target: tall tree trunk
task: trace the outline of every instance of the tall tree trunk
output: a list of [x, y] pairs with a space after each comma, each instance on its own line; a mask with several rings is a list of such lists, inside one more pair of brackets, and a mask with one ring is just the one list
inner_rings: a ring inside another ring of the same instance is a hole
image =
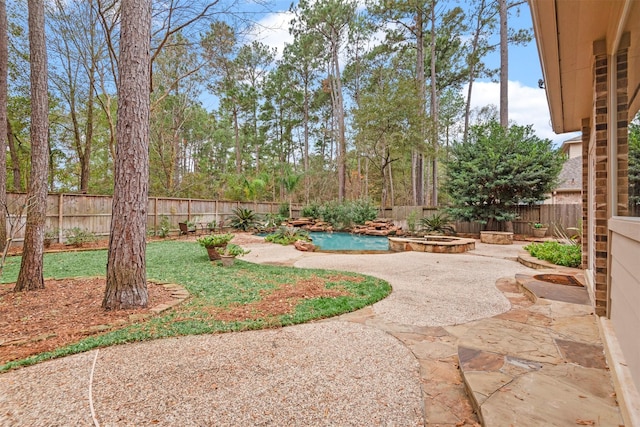
[[92, 148], [94, 125], [95, 92], [98, 55], [96, 51], [96, 26], [98, 23], [94, 14], [95, 10], [92, 3], [89, 7], [90, 21], [90, 54], [88, 72], [88, 89], [87, 108], [85, 128], [85, 132], [86, 138], [84, 155], [87, 161], [82, 166], [80, 185], [80, 191], [83, 193], [88, 193], [91, 174], [91, 164]]
[[260, 154], [259, 133], [257, 121], [258, 121], [258, 116], [257, 112], [258, 108], [257, 102], [254, 101], [252, 106], [253, 132], [254, 139], [253, 144], [254, 144], [255, 162], [255, 171], [256, 177], [259, 173], [260, 169]]
[[426, 139], [426, 130], [425, 126], [426, 110], [426, 81], [425, 64], [424, 41], [424, 21], [423, 10], [419, 9], [416, 12], [415, 22], [416, 34], [416, 78], [418, 87], [419, 107], [418, 115], [420, 126], [420, 140], [417, 147], [412, 149], [412, 178], [413, 200], [413, 205], [424, 205], [424, 153], [422, 147]]
[[146, 228], [148, 197], [149, 165], [148, 149], [149, 145], [150, 85], [150, 48], [151, 0], [123, 0], [121, 4], [121, 28], [118, 89], [117, 151], [115, 165], [115, 178], [105, 294], [102, 305], [106, 309], [122, 309], [147, 306], [148, 294], [146, 283]]
[[383, 146], [381, 156], [381, 162], [380, 166], [382, 179], [381, 192], [382, 192], [381, 197], [381, 207], [387, 207], [387, 198], [388, 190], [386, 173], [387, 157], [387, 150], [386, 146]]
[[432, 174], [432, 179], [431, 206], [438, 206], [438, 150], [439, 146], [438, 139], [439, 134], [438, 125], [439, 119], [437, 86], [436, 63], [436, 26], [435, 5], [432, 5], [431, 12], [431, 34], [430, 49], [431, 61], [430, 59], [431, 101], [430, 106], [432, 122], [431, 127], [431, 136], [433, 152], [432, 166], [431, 170]]
[[393, 180], [392, 167], [392, 163], [389, 163], [388, 172], [389, 176], [390, 200], [391, 207], [395, 205], [395, 197]]
[[237, 175], [242, 173], [242, 155], [240, 137], [239, 133], [238, 112], [238, 108], [233, 106], [233, 123], [234, 127], [235, 149], [235, 161], [236, 171]]
[[89, 72], [89, 91], [87, 101], [87, 116], [85, 128], [85, 143], [83, 156], [84, 160], [82, 166], [80, 184], [80, 193], [88, 193], [90, 180], [93, 131], [94, 99], [95, 66], [94, 58], [92, 56]]
[[[422, 205], [424, 202], [424, 155], [419, 148], [413, 148], [411, 154], [412, 160], [411, 164], [412, 178], [413, 205]], [[421, 139], [420, 144], [424, 143]]]
[[44, 6], [44, 0], [28, 0], [28, 16], [30, 59], [31, 105], [31, 126], [30, 130], [31, 146], [31, 169], [27, 195], [27, 214], [22, 262], [17, 281], [14, 290], [19, 291], [34, 290], [44, 288], [43, 265], [44, 238], [47, 200], [48, 152], [48, 106], [47, 57], [45, 35]]
[[368, 188], [369, 190], [369, 159], [367, 156], [365, 159], [364, 185], [364, 197], [367, 198], [369, 197]]
[[8, 79], [8, 28], [6, 4], [6, 0], [0, 0], [0, 211], [0, 251], [4, 250], [6, 243], [7, 236], [6, 223], [7, 221], [5, 209], [7, 205], [6, 189], [7, 185], [6, 162], [6, 152], [8, 132], [7, 125], [8, 120], [7, 115]]
[[499, 0], [500, 28], [500, 123], [503, 128], [508, 129], [508, 34], [507, 11], [507, 0]]
[[309, 105], [310, 99], [308, 83], [308, 79], [305, 77], [304, 98], [304, 117], [303, 121], [304, 131], [304, 157], [305, 201], [306, 204], [309, 204], [310, 198], [310, 176], [309, 172], [310, 168], [309, 155]]
[[14, 191], [19, 192], [23, 192], [22, 178], [21, 176], [20, 161], [15, 142], [15, 136], [13, 132], [10, 120], [9, 120], [7, 116], [6, 124], [7, 134], [6, 138], [12, 163], [12, 169], [13, 185]]
[[110, 96], [105, 95], [108, 101], [104, 103], [103, 112], [104, 110], [106, 116], [109, 128], [109, 138], [108, 143], [110, 156], [112, 160], [112, 167], [114, 176], [115, 176], [116, 148], [116, 133], [117, 133], [115, 120], [111, 111], [111, 104], [112, 100]]
[[477, 10], [476, 26], [474, 30], [471, 48], [471, 53], [467, 56], [470, 58], [469, 65], [469, 70], [468, 74], [469, 78], [468, 83], [467, 96], [465, 104], [465, 118], [464, 125], [463, 140], [467, 139], [469, 127], [470, 115], [470, 109], [472, 93], [472, 89], [476, 76], [476, 66], [478, 61], [477, 54], [481, 32], [483, 27], [482, 23], [483, 21], [483, 16], [485, 8], [485, 0], [481, 0]]
[[344, 201], [346, 193], [346, 136], [344, 104], [343, 98], [341, 76], [339, 62], [339, 47], [338, 34], [333, 34], [332, 49], [332, 55], [333, 71], [334, 77], [331, 81], [331, 86], [334, 92], [335, 98], [335, 111], [338, 128], [338, 151], [337, 155], [338, 171], [338, 198], [339, 202]]

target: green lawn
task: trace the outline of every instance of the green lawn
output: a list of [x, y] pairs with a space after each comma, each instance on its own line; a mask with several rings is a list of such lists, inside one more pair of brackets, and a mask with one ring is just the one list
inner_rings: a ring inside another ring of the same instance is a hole
[[[269, 328], [302, 323], [321, 318], [329, 317], [361, 308], [387, 297], [391, 290], [389, 284], [382, 280], [359, 274], [321, 270], [260, 265], [237, 260], [233, 267], [220, 267], [210, 262], [204, 249], [194, 242], [182, 241], [150, 242], [147, 247], [147, 275], [149, 279], [180, 284], [190, 292], [191, 298], [179, 306], [146, 321], [134, 324], [102, 335], [92, 336], [68, 346], [0, 366], [0, 372], [19, 366], [25, 366], [49, 359], [86, 351], [94, 348], [129, 342], [176, 336]], [[347, 290], [348, 296], [325, 297], [300, 300], [292, 312], [274, 317], [235, 321], [222, 321], [214, 319], [210, 313], [257, 302], [271, 290], [287, 285], [292, 286], [319, 280], [329, 289]], [[105, 275], [107, 250], [44, 254], [44, 275], [48, 278], [58, 278]], [[12, 282], [16, 280], [21, 261], [20, 257], [7, 258], [2, 283]]]

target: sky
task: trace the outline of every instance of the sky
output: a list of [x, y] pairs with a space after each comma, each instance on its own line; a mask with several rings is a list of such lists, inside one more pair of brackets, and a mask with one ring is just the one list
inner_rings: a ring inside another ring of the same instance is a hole
[[[551, 127], [550, 117], [545, 90], [538, 88], [538, 80], [542, 78], [542, 73], [537, 48], [534, 39], [526, 45], [510, 46], [509, 53], [509, 120], [521, 125], [532, 125], [535, 132], [539, 137], [551, 139], [558, 147], [564, 141], [573, 137], [577, 133], [563, 134], [559, 135], [554, 133]], [[288, 32], [288, 24], [293, 17], [291, 13], [286, 11], [292, 3], [279, 1], [276, 6], [271, 8], [273, 12], [265, 14], [258, 22], [255, 38], [268, 45], [277, 48], [280, 55], [285, 44], [291, 42], [292, 38]], [[499, 106], [499, 83], [485, 80], [474, 82], [472, 98], [472, 108], [481, 107], [490, 104]], [[532, 24], [529, 7], [526, 3], [520, 8], [519, 16], [509, 16], [509, 26], [516, 28], [531, 28]], [[492, 67], [499, 67], [499, 55], [497, 51], [493, 56], [487, 59], [488, 65]], [[466, 95], [466, 88], [462, 89]]]

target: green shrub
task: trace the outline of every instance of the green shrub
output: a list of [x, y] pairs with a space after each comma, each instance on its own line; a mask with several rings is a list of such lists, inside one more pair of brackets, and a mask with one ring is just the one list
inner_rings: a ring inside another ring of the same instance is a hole
[[234, 234], [227, 233], [225, 234], [211, 234], [197, 238], [197, 242], [202, 246], [206, 248], [209, 247], [214, 247], [222, 245], [226, 245], [228, 242], [234, 238]]
[[284, 217], [287, 218], [289, 217], [289, 211], [290, 213], [289, 207], [290, 207], [289, 203], [281, 203], [279, 206], [278, 213], [279, 215]]
[[424, 217], [420, 219], [420, 223], [422, 230], [428, 233], [435, 234], [451, 235], [455, 235], [456, 233], [455, 229], [450, 225], [451, 221], [450, 217], [444, 213], [437, 213], [429, 217]]
[[571, 267], [579, 267], [582, 261], [581, 248], [577, 245], [567, 245], [556, 242], [546, 242], [542, 243], [532, 243], [523, 248], [536, 258], [550, 262], [557, 265]]
[[238, 230], [246, 231], [250, 229], [255, 227], [257, 219], [255, 212], [250, 209], [240, 208], [233, 208], [232, 214], [233, 214], [230, 220], [230, 226]]
[[338, 230], [343, 229], [350, 226], [351, 222], [349, 213], [347, 208], [345, 204], [341, 204], [334, 201], [326, 203], [321, 207], [320, 212], [320, 216], [322, 220], [331, 224], [333, 228]]
[[303, 217], [315, 219], [321, 218], [321, 211], [322, 209], [320, 205], [313, 203], [314, 204], [307, 205], [302, 208], [301, 212], [301, 216]]
[[47, 248], [58, 239], [58, 235], [59, 233], [57, 228], [55, 229], [46, 231], [44, 237], [44, 241], [43, 243], [45, 248]]
[[171, 225], [169, 219], [166, 215], [161, 215], [161, 219], [157, 230], [157, 234], [159, 237], [166, 238], [169, 234], [171, 227]]
[[230, 243], [224, 247], [216, 247], [216, 251], [221, 255], [230, 256], [242, 256], [251, 252], [248, 250], [244, 250], [241, 246], [234, 244]]
[[361, 225], [368, 221], [374, 220], [378, 215], [378, 209], [370, 200], [366, 199], [359, 199], [346, 204], [350, 207], [351, 213], [351, 220], [353, 224], [357, 224]]
[[416, 225], [417, 221], [418, 211], [414, 210], [413, 210], [408, 214], [407, 219], [407, 227], [409, 231], [409, 232], [414, 233], [416, 230]]
[[274, 232], [264, 237], [266, 241], [283, 245], [288, 245], [293, 243], [298, 240], [312, 241], [309, 237], [309, 233], [305, 230], [293, 227], [281, 226]]
[[265, 228], [269, 229], [280, 226], [288, 217], [289, 216], [283, 216], [278, 213], [268, 213], [264, 214], [264, 222], [261, 228]]
[[84, 230], [78, 227], [72, 227], [74, 228], [64, 230], [64, 234], [66, 239], [66, 243], [70, 245], [77, 246], [82, 246], [83, 244], [93, 242], [97, 240], [96, 234], [87, 230]]
[[367, 221], [377, 218], [378, 210], [376, 206], [366, 199], [361, 199], [354, 201], [346, 201], [342, 203], [335, 202], [330, 202], [323, 205], [319, 210], [319, 217], [323, 220], [331, 224], [334, 228], [339, 230], [351, 227], [356, 224], [363, 224]]

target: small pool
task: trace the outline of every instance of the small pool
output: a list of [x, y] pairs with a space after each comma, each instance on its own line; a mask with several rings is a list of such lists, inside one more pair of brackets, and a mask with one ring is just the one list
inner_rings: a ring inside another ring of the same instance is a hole
[[314, 245], [323, 251], [389, 251], [389, 243], [387, 237], [379, 236], [373, 236], [353, 234], [342, 232], [313, 232], [309, 233]]

